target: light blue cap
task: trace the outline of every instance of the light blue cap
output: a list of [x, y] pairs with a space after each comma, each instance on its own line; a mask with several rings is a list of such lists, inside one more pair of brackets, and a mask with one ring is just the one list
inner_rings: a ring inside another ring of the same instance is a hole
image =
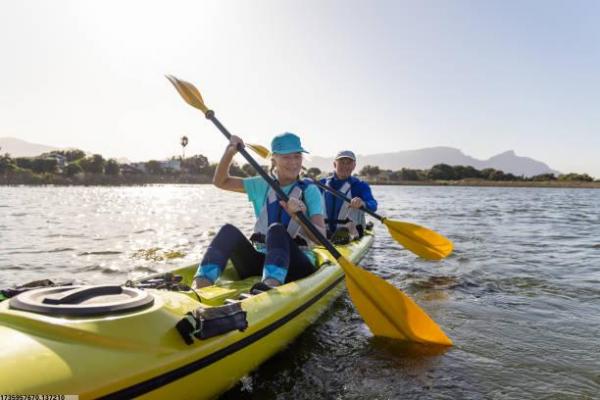
[[274, 154], [286, 154], [302, 152], [307, 153], [309, 152], [302, 148], [300, 138], [296, 135], [289, 132], [284, 133], [274, 137], [271, 143], [271, 152]]

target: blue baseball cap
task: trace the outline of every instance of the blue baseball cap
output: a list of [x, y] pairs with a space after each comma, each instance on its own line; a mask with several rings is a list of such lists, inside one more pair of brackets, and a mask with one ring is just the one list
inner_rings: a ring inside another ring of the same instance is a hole
[[286, 154], [302, 152], [305, 153], [309, 153], [301, 145], [300, 138], [296, 135], [289, 132], [284, 133], [274, 137], [271, 143], [271, 152], [274, 154]]

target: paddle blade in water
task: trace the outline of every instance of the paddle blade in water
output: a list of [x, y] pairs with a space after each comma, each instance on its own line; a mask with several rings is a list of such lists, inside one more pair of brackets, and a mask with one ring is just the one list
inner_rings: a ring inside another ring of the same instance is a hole
[[426, 344], [453, 345], [451, 341], [437, 324], [411, 299], [401, 291], [386, 281], [367, 271], [356, 266], [342, 256], [338, 261], [346, 276], [346, 283], [350, 297], [362, 317], [374, 335], [402, 340], [418, 342]]
[[453, 251], [453, 245], [451, 241], [438, 233], [418, 225], [406, 222], [391, 220], [386, 218], [382, 222], [386, 225], [391, 236], [406, 248], [421, 257], [426, 259], [435, 260], [439, 260], [448, 256]]
[[257, 144], [252, 144], [246, 143], [246, 146], [255, 152], [256, 154], [265, 159], [269, 158], [271, 155], [270, 151], [265, 147], [261, 145]]
[[200, 93], [196, 87], [192, 84], [188, 82], [179, 79], [171, 75], [166, 75], [166, 77], [174, 86], [185, 101], [192, 106], [203, 111], [205, 114], [209, 111], [205, 104]]

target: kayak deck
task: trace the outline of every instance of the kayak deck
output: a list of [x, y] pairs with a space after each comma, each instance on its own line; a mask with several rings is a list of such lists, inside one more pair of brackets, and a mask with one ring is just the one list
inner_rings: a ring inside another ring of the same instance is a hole
[[[113, 315], [78, 318], [57, 317], [10, 309], [8, 301], [0, 302], [0, 348], [11, 349], [0, 352], [0, 393], [50, 393], [79, 394], [81, 398], [212, 398], [236, 384], [240, 379], [287, 345], [322, 314], [342, 291], [343, 272], [323, 248], [317, 248], [319, 270], [307, 277], [255, 295], [248, 294], [252, 285], [261, 279], [257, 276], [239, 280], [233, 267], [229, 264], [216, 285], [194, 291], [172, 291], [156, 289], [143, 289], [154, 297], [154, 304], [147, 309]], [[216, 307], [236, 301], [247, 314], [248, 328], [241, 332], [236, 330], [187, 345], [174, 327], [189, 312], [200, 307]], [[347, 258], [356, 263], [367, 252], [373, 241], [373, 236], [369, 234], [362, 239], [337, 248]], [[191, 285], [197, 266], [191, 265], [170, 272], [181, 277], [181, 283]]]

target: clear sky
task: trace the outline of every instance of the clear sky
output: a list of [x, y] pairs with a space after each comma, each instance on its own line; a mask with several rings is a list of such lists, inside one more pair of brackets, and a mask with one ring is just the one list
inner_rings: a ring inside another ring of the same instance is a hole
[[223, 136], [198, 112], [184, 103], [163, 75], [169, 73], [197, 84], [207, 104], [230, 130], [251, 141], [268, 145], [272, 136], [283, 131], [297, 132], [314, 155], [330, 155], [343, 146], [364, 154], [450, 145], [480, 159], [511, 149], [544, 162], [563, 172], [586, 172], [600, 178], [600, 1], [329, 1], [325, 0], [271, 1], [164, 1], [4, 0], [0, 2], [0, 134], [47, 145], [76, 147], [108, 156], [137, 160], [158, 159], [180, 154], [179, 137], [186, 135], [191, 139], [185, 154], [201, 153], [216, 161], [225, 145]]

